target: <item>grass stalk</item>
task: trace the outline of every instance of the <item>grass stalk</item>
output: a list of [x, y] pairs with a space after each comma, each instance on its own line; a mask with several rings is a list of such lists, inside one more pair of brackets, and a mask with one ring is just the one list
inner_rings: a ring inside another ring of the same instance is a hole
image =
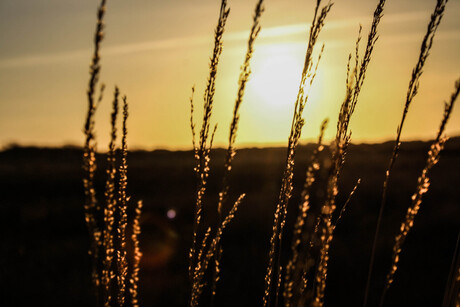
[[303, 245], [302, 236], [307, 217], [308, 210], [310, 209], [310, 197], [312, 187], [316, 180], [317, 174], [320, 169], [319, 158], [319, 154], [323, 151], [324, 147], [322, 143], [323, 136], [328, 123], [328, 119], [325, 119], [321, 125], [317, 146], [313, 152], [310, 164], [307, 169], [305, 181], [298, 210], [299, 212], [296, 221], [294, 225], [291, 249], [291, 258], [286, 266], [286, 271], [283, 295], [285, 307], [291, 307], [295, 299], [294, 289], [302, 289], [301, 283], [306, 287], [307, 280], [304, 274], [305, 261], [307, 260], [307, 255], [300, 254], [299, 247]]
[[[459, 307], [460, 305], [460, 291], [457, 290], [460, 289], [460, 265], [458, 265], [456, 271], [455, 284], [457, 291], [456, 291], [457, 293], [455, 299], [455, 307]], [[452, 291], [455, 291], [455, 287], [454, 290]]]
[[361, 182], [361, 179], [358, 179], [357, 182], [352, 190], [349, 195], [340, 212], [338, 217], [333, 225], [334, 231], [337, 226], [338, 222], [342, 219], [343, 215], [344, 214], [346, 210], [348, 205], [353, 197]]
[[380, 301], [380, 306], [383, 306], [384, 299], [386, 294], [394, 280], [394, 276], [397, 270], [403, 244], [405, 241], [410, 230], [412, 229], [416, 215], [420, 209], [422, 202], [423, 195], [428, 192], [430, 184], [429, 172], [438, 163], [441, 151], [442, 151], [448, 138], [443, 136], [446, 125], [448, 121], [454, 105], [460, 91], [460, 79], [458, 79], [455, 84], [455, 89], [449, 101], [445, 103], [443, 116], [438, 133], [428, 152], [428, 157], [424, 168], [418, 179], [416, 191], [413, 195], [411, 204], [409, 207], [404, 220], [401, 225], [400, 232], [395, 239], [395, 244], [393, 248], [392, 262], [390, 270], [387, 275], [385, 284]]
[[[84, 175], [83, 182], [85, 197], [84, 209], [87, 228], [90, 235], [90, 246], [89, 253], [92, 259], [92, 281], [98, 302], [99, 300], [100, 275], [98, 270], [99, 252], [101, 243], [101, 231], [97, 224], [97, 217], [98, 207], [94, 182], [94, 177], [96, 169], [96, 146], [94, 124], [94, 118], [97, 107], [96, 94], [96, 90], [99, 79], [101, 66], [100, 65], [100, 46], [103, 39], [104, 20], [104, 16], [106, 5], [106, 1], [102, 0], [98, 6], [96, 28], [94, 36], [94, 49], [90, 67], [90, 75], [87, 92], [88, 108], [84, 128], [85, 141], [83, 151], [83, 165]], [[103, 87], [102, 85], [100, 94], [98, 102], [102, 99]]]
[[[103, 39], [104, 19], [106, 4], [106, 0], [102, 0], [98, 6], [96, 30], [94, 36], [94, 51], [90, 66], [90, 75], [87, 92], [88, 106], [84, 127], [85, 141], [83, 151], [83, 180], [85, 196], [85, 220], [90, 236], [90, 248], [89, 253], [92, 259], [92, 281], [95, 289], [97, 306], [124, 306], [128, 296], [126, 292], [128, 268], [126, 229], [128, 223], [127, 216], [127, 203], [129, 199], [126, 192], [127, 184], [127, 129], [128, 107], [126, 96], [123, 97], [123, 113], [121, 147], [121, 164], [117, 170], [116, 148], [117, 130], [116, 126], [119, 112], [119, 88], [115, 87], [110, 124], [111, 126], [109, 147], [107, 155], [107, 164], [105, 190], [105, 201], [103, 209], [97, 201], [94, 180], [96, 168], [96, 161], [95, 112], [102, 100], [105, 86], [101, 83], [99, 96], [95, 95], [99, 80], [101, 67], [100, 62], [100, 46]], [[132, 306], [138, 306], [138, 296], [137, 292], [139, 265], [141, 255], [138, 237], [140, 233], [140, 226], [139, 221], [142, 204], [138, 202], [133, 224], [133, 267], [131, 271], [129, 290], [131, 294], [131, 302]], [[117, 174], [119, 178], [118, 185], [116, 181]]]
[[460, 245], [460, 231], [457, 236], [457, 240], [454, 251], [450, 268], [446, 285], [444, 295], [442, 307], [447, 307], [452, 306], [452, 301], [456, 292], [457, 294], [459, 289], [455, 292], [455, 286], [459, 287], [460, 277], [460, 253], [459, 249]]
[[117, 251], [117, 266], [118, 272], [117, 276], [118, 288], [118, 293], [117, 300], [119, 306], [123, 306], [125, 302], [126, 290], [126, 279], [128, 271], [126, 239], [127, 215], [127, 205], [130, 197], [127, 194], [127, 172], [128, 168], [127, 161], [128, 150], [127, 143], [127, 129], [128, 105], [126, 96], [123, 96], [123, 112], [121, 150], [121, 164], [119, 168], [119, 179], [118, 202], [118, 223], [119, 221], [117, 232], [118, 236], [119, 248]]
[[107, 160], [108, 166], [106, 171], [107, 175], [106, 183], [105, 198], [106, 201], [103, 214], [104, 225], [103, 234], [103, 248], [105, 252], [105, 256], [102, 261], [103, 262], [102, 271], [102, 281], [104, 297], [104, 305], [107, 307], [111, 306], [111, 281], [114, 274], [112, 266], [114, 255], [114, 235], [115, 213], [117, 205], [117, 201], [115, 197], [115, 179], [117, 170], [116, 169], [116, 145], [117, 132], [116, 125], [119, 109], [118, 105], [119, 93], [118, 87], [115, 87], [113, 103], [112, 102], [111, 127], [109, 149], [107, 155]]
[[135, 215], [133, 221], [131, 238], [133, 243], [133, 261], [130, 279], [129, 280], [129, 291], [131, 295], [131, 305], [134, 307], [139, 307], [139, 296], [138, 289], [139, 277], [140, 263], [142, 255], [140, 248], [139, 236], [141, 232], [140, 221], [141, 211], [142, 213], [143, 202], [138, 200], [135, 210]]
[[192, 290], [190, 302], [191, 307], [198, 306], [199, 299], [202, 293], [204, 286], [203, 279], [208, 268], [210, 262], [215, 256], [216, 251], [220, 243], [221, 238], [224, 230], [234, 217], [241, 203], [245, 196], [243, 193], [236, 201], [223, 221], [221, 225], [217, 228], [216, 233], [213, 239], [211, 239], [211, 228], [208, 228], [205, 234], [199, 251], [197, 257], [197, 264], [194, 268], [194, 271], [192, 283]]
[[377, 243], [379, 235], [383, 213], [387, 197], [387, 192], [392, 170], [399, 153], [401, 142], [400, 140], [402, 131], [408, 111], [412, 101], [418, 92], [420, 78], [425, 64], [429, 55], [437, 29], [442, 19], [447, 1], [448, 0], [436, 0], [436, 5], [427, 28], [427, 31], [423, 39], [420, 50], [418, 61], [413, 69], [406, 96], [405, 104], [401, 120], [397, 128], [397, 133], [395, 143], [385, 175], [382, 192], [381, 202], [379, 211], [370, 259], [363, 306], [366, 307], [368, 299], [369, 291], [376, 251]]
[[[210, 151], [212, 146], [213, 136], [216, 128], [215, 128], [208, 145], [209, 134], [211, 117], [215, 91], [215, 83], [217, 75], [217, 70], [220, 56], [222, 52], [222, 40], [226, 22], [230, 11], [227, 7], [227, 0], [222, 0], [220, 10], [217, 26], [215, 31], [213, 52], [209, 66], [210, 70], [207, 84], [204, 96], [204, 109], [202, 125], [199, 135], [199, 143], [196, 147], [195, 136], [195, 132], [193, 118], [193, 113], [191, 114], [191, 124], [195, 156], [197, 163], [195, 170], [198, 181], [195, 210], [192, 245], [189, 254], [189, 276], [191, 281], [193, 281], [194, 269], [197, 264], [197, 236], [199, 227], [201, 220], [201, 215], [203, 203], [203, 197], [205, 193], [209, 171]], [[193, 111], [193, 96], [190, 101], [191, 103], [191, 110]]]
[[[206, 191], [207, 179], [209, 175], [209, 169], [210, 153], [217, 125], [216, 125], [210, 137], [210, 126], [215, 90], [215, 82], [217, 74], [217, 69], [223, 45], [222, 40], [226, 22], [230, 11], [227, 7], [227, 1], [222, 0], [220, 10], [218, 22], [215, 32], [213, 53], [210, 64], [210, 72], [204, 96], [204, 108], [202, 124], [197, 145], [195, 138], [195, 124], [193, 118], [194, 107], [193, 102], [194, 88], [192, 88], [192, 95], [190, 99], [191, 111], [190, 122], [192, 133], [192, 140], [197, 164], [195, 171], [198, 181], [192, 246], [189, 255], [189, 276], [192, 285], [190, 301], [190, 306], [197, 306], [204, 287], [203, 279], [208, 268], [210, 260], [214, 259], [215, 269], [212, 281], [212, 305], [219, 271], [219, 260], [221, 251], [220, 242], [223, 231], [228, 223], [232, 220], [245, 194], [241, 194], [224, 219], [222, 219], [221, 202], [225, 197], [221, 193], [218, 209], [220, 215], [215, 235], [211, 234], [212, 229], [208, 228], [198, 250], [197, 241], [198, 233], [201, 220], [201, 214], [203, 203], [203, 198]], [[234, 154], [234, 145], [239, 117], [239, 107], [242, 101], [245, 85], [250, 74], [249, 61], [252, 56], [254, 40], [260, 30], [259, 21], [263, 9], [261, 0], [260, 5], [256, 8], [255, 25], [250, 37], [249, 49], [240, 79], [237, 99], [235, 104], [234, 115], [230, 129], [229, 152], [227, 156], [225, 167], [230, 172]], [[224, 191], [225, 196], [229, 188], [225, 188], [226, 179], [224, 179]]]
[[[274, 222], [270, 242], [269, 259], [265, 279], [265, 289], [263, 299], [263, 306], [270, 306], [271, 302], [271, 296], [275, 295], [275, 305], [278, 300], [281, 278], [281, 274], [280, 255], [282, 243], [282, 235], [286, 220], [288, 202], [291, 196], [292, 190], [292, 183], [295, 153], [297, 145], [301, 135], [301, 131], [304, 124], [303, 113], [304, 108], [308, 100], [308, 94], [316, 74], [317, 64], [314, 70], [312, 57], [315, 45], [320, 32], [324, 24], [325, 19], [332, 6], [330, 2], [319, 10], [321, 4], [321, 0], [317, 0], [312, 23], [310, 31], [307, 50], [298, 93], [295, 104], [295, 108], [292, 121], [290, 135], [288, 141], [287, 156], [281, 186], [279, 197], [274, 216]], [[317, 60], [319, 62], [324, 45]], [[275, 278], [277, 285], [272, 285]]]
[[230, 11], [227, 7], [227, 1], [223, 0], [221, 4], [220, 13], [215, 33], [213, 53], [210, 64], [210, 72], [204, 96], [204, 108], [203, 117], [198, 144], [195, 139], [196, 135], [193, 117], [194, 108], [193, 99], [195, 90], [193, 86], [190, 101], [191, 111], [190, 122], [192, 133], [192, 139], [197, 165], [195, 169], [198, 181], [192, 246], [189, 255], [189, 276], [192, 286], [190, 305], [196, 307], [204, 286], [203, 278], [211, 260], [214, 260], [214, 269], [211, 279], [211, 305], [213, 305], [217, 282], [219, 278], [220, 265], [219, 264], [222, 251], [220, 240], [223, 231], [226, 226], [233, 218], [244, 197], [244, 193], [238, 198], [224, 218], [222, 208], [227, 199], [229, 189], [228, 178], [232, 168], [232, 163], [236, 153], [234, 146], [239, 122], [239, 110], [242, 103], [246, 84], [251, 73], [250, 64], [254, 48], [254, 42], [260, 30], [260, 20], [263, 10], [263, 1], [259, 0], [256, 5], [253, 21], [253, 25], [250, 32], [245, 60], [240, 73], [238, 90], [234, 108], [232, 121], [230, 125], [228, 148], [224, 166], [225, 170], [222, 180], [222, 188], [219, 194], [219, 200], [217, 206], [218, 215], [217, 228], [213, 236], [211, 227], [206, 231], [200, 247], [198, 247], [198, 234], [201, 221], [201, 214], [209, 170], [210, 153], [216, 126], [209, 140], [210, 126], [215, 89], [215, 82], [217, 74], [217, 68], [222, 49], [222, 39], [226, 22]]
[[380, 0], [375, 10], [371, 27], [368, 35], [366, 47], [363, 58], [359, 60], [359, 45], [361, 38], [361, 26], [356, 44], [355, 55], [355, 64], [350, 75], [350, 65], [351, 55], [349, 58], [349, 62], [347, 66], [347, 88], [345, 98], [340, 110], [337, 125], [337, 131], [334, 145], [332, 148], [332, 165], [330, 171], [327, 185], [326, 200], [321, 210], [320, 247], [319, 261], [315, 276], [315, 291], [314, 306], [323, 306], [326, 283], [326, 278], [328, 269], [329, 251], [335, 227], [331, 220], [336, 207], [336, 197], [338, 193], [338, 182], [345, 159], [351, 136], [349, 129], [349, 124], [357, 103], [361, 89], [364, 83], [366, 72], [371, 59], [371, 56], [378, 38], [377, 32], [378, 26], [383, 15], [385, 0]]
[[[264, 0], [259, 0], [255, 7], [253, 18], [253, 22], [247, 44], [247, 49], [244, 62], [241, 68], [238, 84], [238, 89], [233, 111], [233, 117], [230, 126], [229, 133], [228, 144], [224, 166], [224, 173], [222, 179], [222, 187], [220, 193], [217, 207], [218, 217], [218, 224], [222, 224], [222, 209], [227, 199], [229, 189], [228, 178], [232, 169], [232, 164], [236, 153], [235, 144], [240, 116], [239, 112], [243, 99], [246, 86], [247, 83], [251, 74], [250, 62], [254, 51], [254, 43], [261, 29], [260, 22], [261, 17], [264, 10], [263, 4]], [[219, 264], [221, 256], [222, 247], [218, 246], [216, 249], [215, 264], [211, 288], [212, 297], [211, 300], [211, 307], [213, 305], [216, 287], [219, 277]]]

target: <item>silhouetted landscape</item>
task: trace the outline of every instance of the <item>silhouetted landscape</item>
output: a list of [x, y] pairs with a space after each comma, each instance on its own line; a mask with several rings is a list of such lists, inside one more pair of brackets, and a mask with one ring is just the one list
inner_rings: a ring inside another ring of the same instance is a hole
[[[1, 306], [96, 306], [91, 286], [91, 267], [88, 253], [89, 238], [84, 218], [82, 172], [82, 149], [73, 147], [45, 148], [11, 146], [0, 153], [1, 217], [1, 245], [0, 270], [2, 295]], [[141, 224], [140, 244], [143, 255], [140, 267], [140, 304], [144, 306], [185, 306], [189, 300], [188, 255], [191, 244], [196, 183], [193, 151], [134, 151], [129, 153], [128, 192], [132, 198], [129, 204], [129, 217], [136, 201], [142, 199], [144, 203]], [[262, 300], [270, 236], [286, 154], [286, 148], [253, 148], [238, 150], [230, 180], [229, 200], [235, 200], [240, 193], [248, 194], [223, 237], [222, 273], [216, 296], [216, 306], [259, 306]], [[395, 281], [387, 295], [387, 306], [438, 306], [442, 302], [458, 233], [460, 195], [457, 190], [460, 185], [460, 137], [449, 139], [431, 175], [431, 187], [425, 198], [415, 224], [405, 243]], [[325, 303], [329, 306], [356, 306], [362, 303], [372, 243], [386, 169], [394, 142], [380, 144], [350, 145], [342, 175], [339, 179], [340, 193], [336, 202], [340, 210], [359, 177], [362, 181], [338, 225], [332, 243]], [[387, 206], [383, 216], [382, 233], [378, 243], [374, 280], [371, 285], [370, 304], [376, 306], [391, 260], [392, 245], [417, 185], [417, 178], [423, 168], [430, 142], [408, 142], [403, 144], [390, 182]], [[290, 203], [284, 250], [289, 251], [292, 228], [306, 171], [315, 145], [304, 145], [297, 149], [293, 195]], [[211, 171], [204, 206], [204, 221], [214, 221], [226, 150], [217, 149], [211, 152]], [[98, 191], [104, 191], [106, 159], [104, 155], [98, 155], [95, 185]], [[322, 189], [318, 188], [312, 198], [308, 221], [312, 225], [319, 209]], [[202, 305], [207, 306], [209, 293], [203, 292]], [[98, 193], [99, 200], [103, 202], [103, 193]]]
[[[247, 1], [141, 1], [130, 3], [99, 0], [97, 4], [55, 1], [36, 3], [19, 0], [2, 2], [0, 35], [5, 41], [0, 53], [2, 100], [1, 108], [0, 161], [1, 211], [0, 306], [191, 306], [323, 307], [328, 306], [460, 306], [460, 142], [458, 114], [452, 113], [460, 91], [458, 75], [458, 6], [445, 0], [396, 2], [381, 0], [371, 3], [354, 0], [272, 3], [256, 0], [252, 14]], [[130, 148], [190, 148], [182, 151], [160, 150], [134, 150]], [[317, 135], [318, 143], [305, 143]], [[380, 144], [357, 143], [391, 140]]]

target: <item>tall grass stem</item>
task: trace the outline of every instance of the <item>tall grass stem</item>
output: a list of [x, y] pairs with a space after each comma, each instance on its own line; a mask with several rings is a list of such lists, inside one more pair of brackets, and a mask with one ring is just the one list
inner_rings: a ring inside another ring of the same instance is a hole
[[404, 108], [400, 123], [397, 128], [396, 138], [395, 143], [385, 175], [382, 192], [381, 202], [378, 215], [370, 259], [364, 298], [363, 306], [366, 307], [367, 303], [375, 258], [376, 251], [382, 219], [387, 197], [387, 192], [392, 170], [399, 152], [401, 144], [400, 138], [407, 114], [412, 101], [418, 92], [420, 78], [425, 64], [429, 55], [437, 29], [442, 19], [446, 5], [448, 0], [436, 0], [436, 5], [427, 28], [427, 31], [424, 37], [421, 45], [419, 57], [417, 63], [413, 69], [406, 96]]

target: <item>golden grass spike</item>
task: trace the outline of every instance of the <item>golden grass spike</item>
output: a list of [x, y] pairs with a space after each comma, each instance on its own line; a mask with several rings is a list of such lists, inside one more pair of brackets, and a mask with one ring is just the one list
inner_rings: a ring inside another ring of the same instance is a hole
[[421, 174], [418, 179], [416, 191], [413, 195], [411, 204], [409, 207], [404, 220], [401, 225], [400, 232], [395, 239], [395, 244], [393, 248], [392, 262], [389, 274], [387, 274], [385, 286], [380, 301], [380, 306], [382, 306], [384, 301], [385, 296], [393, 281], [398, 267], [398, 264], [403, 244], [409, 232], [413, 226], [415, 218], [421, 206], [423, 195], [428, 192], [430, 184], [429, 171], [436, 165], [439, 160], [441, 151], [443, 150], [447, 138], [442, 136], [456, 100], [460, 91], [460, 79], [458, 79], [455, 84], [455, 89], [449, 102], [445, 103], [443, 118], [436, 138], [429, 149], [426, 164]]
[[[251, 72], [250, 63], [254, 50], [254, 43], [261, 29], [260, 22], [261, 17], [264, 10], [263, 4], [264, 0], [259, 0], [256, 5], [253, 17], [253, 22], [247, 44], [247, 49], [244, 62], [241, 68], [238, 84], [238, 89], [233, 111], [233, 117], [230, 126], [229, 132], [228, 145], [224, 167], [224, 173], [222, 179], [222, 187], [220, 193], [217, 207], [218, 217], [218, 223], [222, 223], [222, 207], [226, 201], [229, 189], [228, 180], [229, 175], [232, 169], [232, 163], [236, 154], [235, 145], [240, 115], [239, 110], [242, 103], [246, 85], [249, 79]], [[218, 247], [216, 251], [214, 274], [213, 275], [211, 289], [212, 296], [211, 301], [211, 307], [213, 305], [217, 282], [219, 278], [219, 265], [222, 247]]]
[[133, 244], [133, 262], [130, 280], [129, 281], [130, 286], [129, 291], [131, 295], [131, 305], [134, 307], [139, 307], [139, 298], [138, 287], [139, 279], [140, 261], [142, 256], [142, 252], [140, 250], [140, 244], [138, 236], [140, 235], [141, 231], [140, 222], [140, 218], [142, 210], [143, 202], [138, 200], [135, 210], [135, 215], [133, 220], [132, 233], [131, 237]]
[[230, 11], [227, 7], [227, 0], [222, 0], [221, 4], [219, 17], [217, 26], [215, 31], [213, 55], [212, 55], [209, 67], [210, 67], [210, 73], [208, 79], [207, 85], [204, 96], [204, 110], [202, 126], [200, 133], [200, 150], [204, 151], [206, 148], [206, 143], [209, 134], [210, 122], [212, 111], [214, 99], [215, 89], [215, 85], [217, 74], [217, 70], [220, 57], [223, 47], [223, 35], [227, 19]]
[[206, 270], [206, 267], [203, 266], [203, 260], [207, 252], [206, 249], [209, 243], [211, 230], [209, 226], [204, 235], [201, 246], [200, 246], [197, 257], [196, 265], [193, 269], [194, 271], [192, 277], [192, 288], [190, 302], [190, 307], [198, 306], [199, 299], [202, 293], [204, 285], [202, 281]]
[[115, 213], [117, 202], [115, 194], [116, 160], [116, 145], [117, 132], [116, 125], [119, 109], [118, 105], [119, 91], [118, 87], [115, 86], [113, 104], [112, 102], [111, 127], [109, 149], [107, 155], [107, 165], [106, 175], [107, 175], [105, 191], [105, 206], [103, 210], [103, 218], [104, 222], [103, 229], [103, 248], [105, 252], [102, 261], [102, 280], [104, 300], [104, 305], [108, 307], [112, 304], [111, 299], [111, 281], [114, 274], [112, 266], [114, 255], [114, 235]]
[[345, 212], [347, 207], [354, 195], [361, 182], [361, 179], [358, 179], [357, 182], [352, 190], [349, 195], [340, 212], [338, 217], [333, 225], [335, 231], [335, 229], [338, 223], [342, 217]]
[[192, 135], [192, 140], [193, 150], [195, 151], [195, 155], [197, 151], [196, 142], [196, 134], [195, 130], [194, 113], [194, 105], [193, 100], [194, 98], [195, 86], [192, 87], [192, 91], [189, 101], [190, 99], [190, 124]]
[[320, 168], [319, 161], [319, 154], [323, 149], [324, 147], [322, 143], [323, 136], [328, 123], [328, 119], [325, 119], [321, 125], [317, 146], [313, 152], [311, 162], [307, 169], [305, 181], [298, 210], [299, 212], [294, 226], [292, 243], [291, 248], [291, 258], [286, 266], [286, 271], [283, 295], [284, 299], [284, 305], [287, 307], [292, 306], [294, 297], [294, 290], [296, 282], [301, 283], [306, 285], [307, 281], [306, 278], [302, 279], [303, 273], [303, 262], [307, 259], [301, 259], [299, 252], [299, 247], [302, 243], [302, 236], [303, 228], [305, 224], [307, 216], [307, 213], [310, 207], [310, 195], [312, 186], [316, 179], [317, 174]]
[[[101, 230], [97, 223], [96, 217], [98, 209], [94, 184], [94, 176], [96, 169], [96, 150], [94, 124], [94, 118], [97, 106], [96, 98], [96, 88], [99, 80], [100, 70], [101, 69], [99, 52], [101, 43], [103, 38], [103, 21], [106, 5], [106, 1], [102, 0], [98, 8], [96, 29], [94, 36], [94, 49], [90, 67], [90, 75], [87, 92], [88, 108], [84, 128], [85, 141], [83, 152], [83, 163], [84, 177], [83, 181], [85, 197], [85, 202], [84, 206], [86, 223], [90, 237], [90, 246], [89, 253], [92, 259], [92, 282], [99, 302], [100, 274], [98, 269], [99, 251], [101, 243]], [[102, 100], [103, 87], [101, 87], [101, 93], [98, 101]]]
[[280, 267], [280, 253], [282, 242], [282, 235], [286, 219], [288, 202], [291, 196], [292, 188], [292, 182], [295, 153], [296, 148], [301, 135], [301, 130], [304, 124], [303, 114], [303, 110], [308, 99], [309, 86], [305, 92], [307, 83], [311, 87], [315, 74], [311, 74], [313, 65], [312, 56], [318, 36], [324, 24], [325, 19], [332, 6], [330, 2], [322, 8], [318, 17], [321, 0], [318, 0], [315, 8], [313, 20], [310, 30], [309, 38], [302, 75], [296, 100], [292, 122], [290, 135], [288, 141], [287, 155], [278, 202], [275, 210], [273, 228], [270, 242], [269, 259], [265, 279], [265, 289], [263, 297], [263, 306], [270, 306], [271, 300], [271, 296], [274, 295], [277, 302], [279, 294], [279, 283], [278, 281], [273, 290], [272, 279], [275, 278], [279, 281], [281, 272]]
[[241, 203], [245, 196], [245, 194], [242, 194], [233, 205], [231, 209], [220, 226], [217, 230], [215, 235], [210, 244], [208, 248], [207, 247], [211, 232], [211, 228], [208, 229], [204, 236], [203, 242], [200, 248], [197, 258], [197, 263], [194, 269], [192, 284], [192, 290], [190, 302], [190, 306], [197, 306], [200, 295], [201, 296], [204, 285], [203, 281], [202, 281], [206, 271], [208, 269], [209, 263], [215, 255], [216, 251], [219, 247], [220, 241], [224, 230], [234, 217]]
[[386, 171], [383, 185], [381, 202], [379, 211], [370, 259], [365, 294], [363, 307], [366, 307], [369, 291], [370, 283], [372, 276], [373, 266], [383, 213], [386, 202], [388, 186], [392, 170], [398, 155], [401, 143], [400, 138], [407, 114], [412, 101], [418, 92], [419, 82], [421, 76], [423, 72], [423, 68], [428, 57], [438, 27], [442, 19], [446, 5], [448, 0], [437, 0], [435, 8], [433, 12], [421, 45], [419, 57], [417, 63], [413, 69], [406, 96], [404, 110], [399, 124], [397, 130], [395, 143], [388, 166]]
[[[189, 277], [193, 283], [194, 268], [196, 265], [197, 234], [201, 220], [201, 214], [203, 202], [203, 197], [205, 193], [206, 189], [207, 180], [209, 172], [210, 151], [212, 144], [215, 128], [208, 146], [209, 131], [215, 91], [215, 84], [219, 59], [222, 52], [222, 39], [227, 19], [230, 11], [227, 7], [227, 0], [222, 0], [220, 10], [218, 21], [215, 32], [213, 54], [209, 65], [210, 69], [207, 85], [204, 96], [204, 109], [202, 125], [199, 137], [199, 144], [195, 154], [197, 165], [195, 170], [198, 180], [198, 185], [196, 195], [195, 213], [193, 231], [192, 245], [189, 254]], [[191, 125], [194, 127], [192, 113], [191, 115]], [[193, 106], [193, 100], [190, 105]], [[194, 134], [194, 128], [191, 133]]]
[[371, 59], [372, 52], [378, 38], [377, 33], [377, 29], [383, 14], [385, 0], [380, 0], [375, 10], [371, 27], [368, 37], [365, 52], [362, 60], [359, 60], [359, 45], [361, 38], [361, 25], [355, 49], [355, 66], [350, 76], [349, 64], [347, 64], [347, 86], [345, 98], [340, 110], [337, 125], [336, 139], [333, 145], [332, 156], [332, 163], [327, 184], [327, 192], [326, 200], [321, 210], [320, 247], [319, 261], [315, 276], [315, 296], [313, 305], [319, 307], [324, 305], [324, 298], [328, 265], [330, 244], [333, 238], [334, 226], [332, 222], [332, 216], [336, 208], [336, 197], [338, 193], [338, 182], [345, 159], [351, 136], [349, 129], [349, 123], [354, 112], [365, 77], [366, 71]]
[[126, 96], [122, 96], [123, 104], [122, 138], [121, 153], [121, 164], [119, 168], [119, 185], [118, 214], [119, 212], [118, 221], [119, 225], [117, 230], [119, 246], [117, 252], [117, 264], [118, 272], [117, 276], [118, 288], [118, 296], [117, 298], [119, 306], [123, 306], [125, 302], [126, 288], [126, 279], [128, 271], [126, 237], [127, 215], [127, 205], [129, 198], [127, 195], [127, 167], [128, 169], [127, 160], [128, 151], [127, 144], [127, 129], [128, 105]]
[[223, 181], [222, 186], [222, 190], [219, 195], [219, 199], [218, 210], [220, 218], [221, 216], [221, 208], [226, 198], [228, 191], [228, 176], [231, 171], [232, 163], [236, 153], [234, 146], [236, 139], [240, 115], [239, 114], [239, 110], [242, 103], [246, 85], [249, 79], [251, 72], [250, 63], [254, 50], [254, 44], [259, 32], [261, 28], [260, 23], [260, 19], [264, 10], [263, 4], [263, 0], [259, 0], [256, 5], [253, 20], [253, 24], [249, 36], [245, 58], [243, 65], [242, 64], [238, 84], [237, 97], [234, 105], [233, 116], [229, 131], [228, 145], [224, 169]]

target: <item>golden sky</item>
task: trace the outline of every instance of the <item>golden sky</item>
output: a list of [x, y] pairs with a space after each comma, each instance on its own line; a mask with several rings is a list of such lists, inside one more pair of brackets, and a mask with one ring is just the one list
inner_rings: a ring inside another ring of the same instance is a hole
[[[189, 98], [192, 86], [196, 85], [195, 106], [197, 110], [201, 108], [220, 0], [187, 1], [183, 0], [108, 0], [106, 19], [106, 36], [102, 46], [102, 80], [107, 86], [105, 99], [98, 112], [96, 126], [99, 148], [104, 149], [107, 143], [111, 93], [116, 83], [130, 101], [129, 144], [131, 148], [157, 148], [184, 149], [192, 147], [189, 123]], [[11, 143], [58, 146], [68, 144], [80, 145], [83, 141], [82, 128], [86, 110], [86, 89], [98, 0], [1, 0], [0, 9], [0, 147]], [[315, 0], [266, 0], [262, 22], [262, 30], [255, 46], [251, 75], [243, 102], [237, 141], [238, 147], [283, 145], [287, 142], [295, 99], [306, 49], [308, 23], [311, 21]], [[388, 0], [379, 29], [380, 36], [351, 125], [353, 142], [378, 142], [394, 138], [401, 114], [412, 68], [417, 61], [420, 45], [436, 0]], [[363, 24], [363, 38], [367, 35], [377, 0], [337, 0], [318, 39], [325, 44], [325, 50], [305, 113], [306, 124], [303, 131], [303, 142], [314, 140], [323, 119], [328, 116], [332, 120], [325, 137], [331, 138], [334, 134], [335, 122], [345, 91], [346, 64], [349, 53], [353, 51], [359, 25]], [[402, 136], [404, 140], [434, 138], [442, 115], [443, 101], [448, 99], [460, 72], [460, 0], [447, 3], [447, 10], [438, 31], [420, 83], [420, 90], [411, 107]], [[239, 68], [243, 61], [255, 1], [229, 0], [231, 11], [224, 37], [224, 49], [219, 68], [213, 122], [220, 124], [215, 139], [218, 146], [225, 146], [238, 80]], [[460, 107], [453, 110], [447, 131], [449, 136], [460, 135]]]

